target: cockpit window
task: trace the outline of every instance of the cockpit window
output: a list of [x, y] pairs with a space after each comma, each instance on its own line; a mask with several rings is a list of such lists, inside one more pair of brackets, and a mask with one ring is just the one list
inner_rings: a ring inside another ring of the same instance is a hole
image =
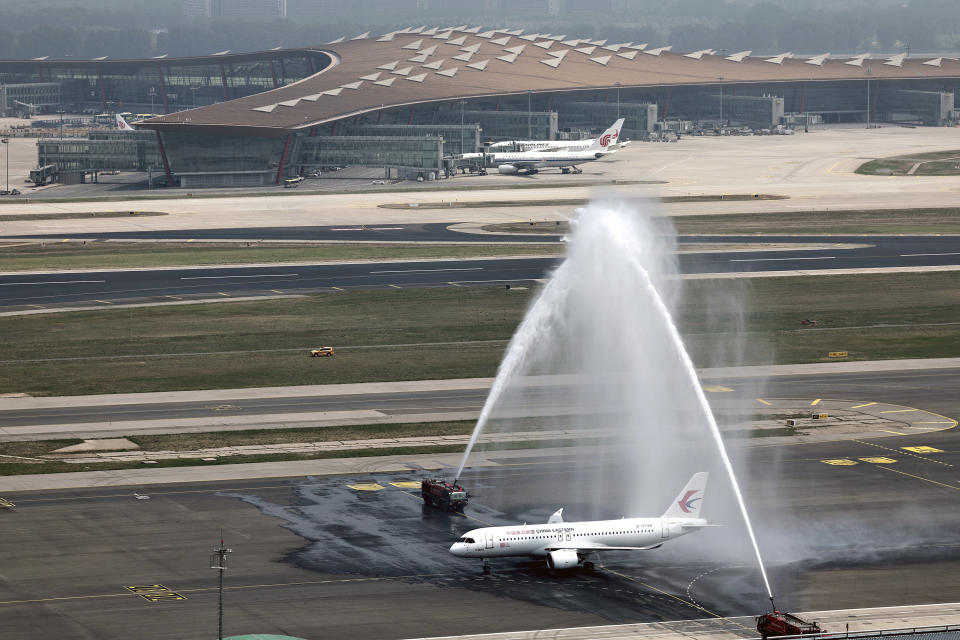
[[463, 543], [472, 544], [476, 543], [474, 539], [469, 537], [463, 537], [458, 540], [458, 543]]

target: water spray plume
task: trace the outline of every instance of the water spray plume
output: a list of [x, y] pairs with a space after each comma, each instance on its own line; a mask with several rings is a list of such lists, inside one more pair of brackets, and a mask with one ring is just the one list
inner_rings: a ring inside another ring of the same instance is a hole
[[[744, 522], [772, 605], [773, 595], [746, 506], [715, 417], [671, 313], [677, 285], [672, 230], [658, 228], [656, 222], [633, 207], [599, 203], [578, 212], [579, 218], [571, 221], [571, 235], [566, 258], [538, 294], [511, 339], [456, 474], [458, 481], [475, 444], [491, 424], [524, 431], [537, 428], [528, 416], [555, 416], [555, 427], [578, 430], [588, 437], [609, 439], [609, 445], [574, 453], [567, 475], [577, 474], [577, 496], [567, 496], [599, 512], [605, 495], [603, 487], [618, 477], [640, 488], [655, 487], [678, 468], [701, 463], [707, 451], [696, 451], [700, 441], [723, 465]], [[547, 396], [547, 407], [537, 407], [538, 392], [557, 383], [557, 396]], [[618, 507], [637, 508], [642, 500], [656, 492], [634, 491], [629, 498], [635, 502]], [[704, 425], [709, 428], [711, 439], [698, 438]]]

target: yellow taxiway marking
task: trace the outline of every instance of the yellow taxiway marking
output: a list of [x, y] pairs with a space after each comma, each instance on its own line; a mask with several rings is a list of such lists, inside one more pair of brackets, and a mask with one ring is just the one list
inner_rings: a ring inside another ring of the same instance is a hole
[[757, 401], [763, 404], [768, 406], [772, 406], [770, 402], [761, 398], [756, 398]]
[[811, 406], [815, 406], [819, 404], [822, 400], [821, 398], [817, 398], [810, 403]]
[[849, 459], [825, 459], [820, 461], [828, 465], [839, 466], [853, 466], [857, 464], [857, 462]]
[[915, 412], [919, 410], [914, 408], [910, 408], [908, 409], [890, 410], [880, 411], [879, 413], [883, 414], [896, 413]]
[[949, 421], [922, 421], [912, 422], [911, 425], [924, 424], [951, 424], [955, 425], [957, 423], [951, 420]]
[[113, 303], [108, 301], [96, 299], [94, 301], [99, 303], [106, 304], [113, 304]]
[[957, 491], [960, 491], [960, 487], [954, 486], [912, 474], [887, 467], [880, 467], [880, 468], [902, 475], [917, 479], [929, 483], [950, 489]]
[[398, 289], [401, 289], [401, 287], [397, 285], [392, 284], [388, 284], [387, 286]]
[[339, 291], [345, 291], [345, 289], [339, 287], [333, 286], [330, 287], [333, 289]]
[[879, 431], [892, 434], [899, 435], [908, 435], [906, 434], [907, 433], [890, 430], [884, 429], [879, 429]]
[[711, 385], [707, 386], [703, 386], [704, 391], [712, 393], [733, 392], [734, 390], [728, 387], [717, 385]]
[[395, 487], [403, 489], [413, 489], [421, 487], [421, 483], [416, 481], [401, 481], [399, 482], [391, 482], [390, 484]]
[[222, 292], [217, 292], [219, 295], [227, 297], [230, 297], [230, 294]]
[[154, 602], [173, 600], [186, 600], [187, 598], [181, 594], [173, 591], [162, 585], [156, 583], [151, 585], [141, 585], [125, 586], [125, 589], [149, 601]]
[[638, 584], [642, 586], [655, 591], [681, 603], [717, 618], [722, 618], [724, 617], [707, 609], [698, 604], [675, 595], [644, 582], [638, 579], [608, 568], [602, 566], [602, 570]]
[[855, 442], [882, 449], [892, 452], [910, 456], [917, 459], [945, 466], [951, 467], [955, 466], [949, 463], [918, 455], [911, 453], [906, 453], [901, 449], [906, 449], [906, 447], [899, 449], [893, 448], [862, 440], [852, 440]]
[[357, 491], [368, 491], [373, 492], [381, 490], [386, 488], [378, 483], [362, 483], [360, 484], [356, 484], [346, 485], [350, 488]]
[[916, 453], [942, 453], [943, 450], [936, 448], [928, 446], [914, 446], [910, 447], [901, 447], [902, 449]]
[[875, 405], [878, 403], [876, 402], [866, 402], [868, 403], [864, 403], [852, 406], [853, 409], [862, 408]]
[[898, 462], [896, 459], [885, 457], [860, 457], [859, 460], [870, 463], [879, 464], [890, 464]]

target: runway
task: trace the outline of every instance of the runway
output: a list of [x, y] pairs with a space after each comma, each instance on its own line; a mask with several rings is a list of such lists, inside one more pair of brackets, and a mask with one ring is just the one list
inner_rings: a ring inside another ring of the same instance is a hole
[[[525, 284], [547, 277], [560, 258], [492, 258], [482, 259], [316, 264], [233, 266], [225, 267], [144, 269], [6, 274], [0, 276], [0, 311], [139, 303], [184, 302], [226, 298], [330, 293], [361, 289], [407, 288]], [[693, 236], [680, 239], [700, 243], [752, 243], [850, 245], [854, 248], [788, 249], [686, 254], [678, 255], [679, 271], [684, 274], [745, 273], [792, 271], [816, 272], [821, 270], [953, 266], [960, 264], [960, 236]]]

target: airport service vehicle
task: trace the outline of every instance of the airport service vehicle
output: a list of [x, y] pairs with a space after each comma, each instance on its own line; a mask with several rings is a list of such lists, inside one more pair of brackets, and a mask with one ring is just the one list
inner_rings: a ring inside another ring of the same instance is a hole
[[708, 472], [697, 472], [688, 482], [660, 518], [624, 518], [619, 520], [564, 522], [561, 508], [551, 516], [546, 524], [480, 528], [469, 531], [450, 547], [450, 553], [459, 557], [483, 559], [483, 574], [490, 574], [489, 558], [520, 557], [544, 558], [550, 569], [573, 569], [582, 565], [587, 571], [594, 570], [596, 554], [603, 551], [646, 551], [659, 548], [666, 541], [713, 525], [699, 516], [708, 480]]
[[332, 357], [334, 354], [334, 347], [325, 346], [310, 350], [310, 357]]
[[788, 613], [783, 613], [775, 610], [771, 613], [765, 613], [757, 618], [757, 629], [764, 639], [776, 636], [791, 636], [820, 634], [824, 631], [814, 622], [808, 622]]
[[287, 179], [284, 180], [284, 188], [294, 188], [299, 186], [305, 179], [301, 176], [296, 177]]
[[553, 140], [521, 140], [497, 142], [489, 146], [492, 150], [507, 149], [518, 151], [537, 151], [556, 150], [579, 151], [597, 148], [605, 150], [609, 147], [618, 148], [624, 146], [629, 143], [620, 142], [620, 132], [625, 119], [620, 118], [614, 124], [603, 132], [597, 139], [559, 141]]
[[450, 482], [440, 479], [424, 479], [421, 484], [421, 491], [424, 504], [439, 509], [451, 511], [463, 511], [468, 501], [468, 495], [462, 486], [455, 482]]

